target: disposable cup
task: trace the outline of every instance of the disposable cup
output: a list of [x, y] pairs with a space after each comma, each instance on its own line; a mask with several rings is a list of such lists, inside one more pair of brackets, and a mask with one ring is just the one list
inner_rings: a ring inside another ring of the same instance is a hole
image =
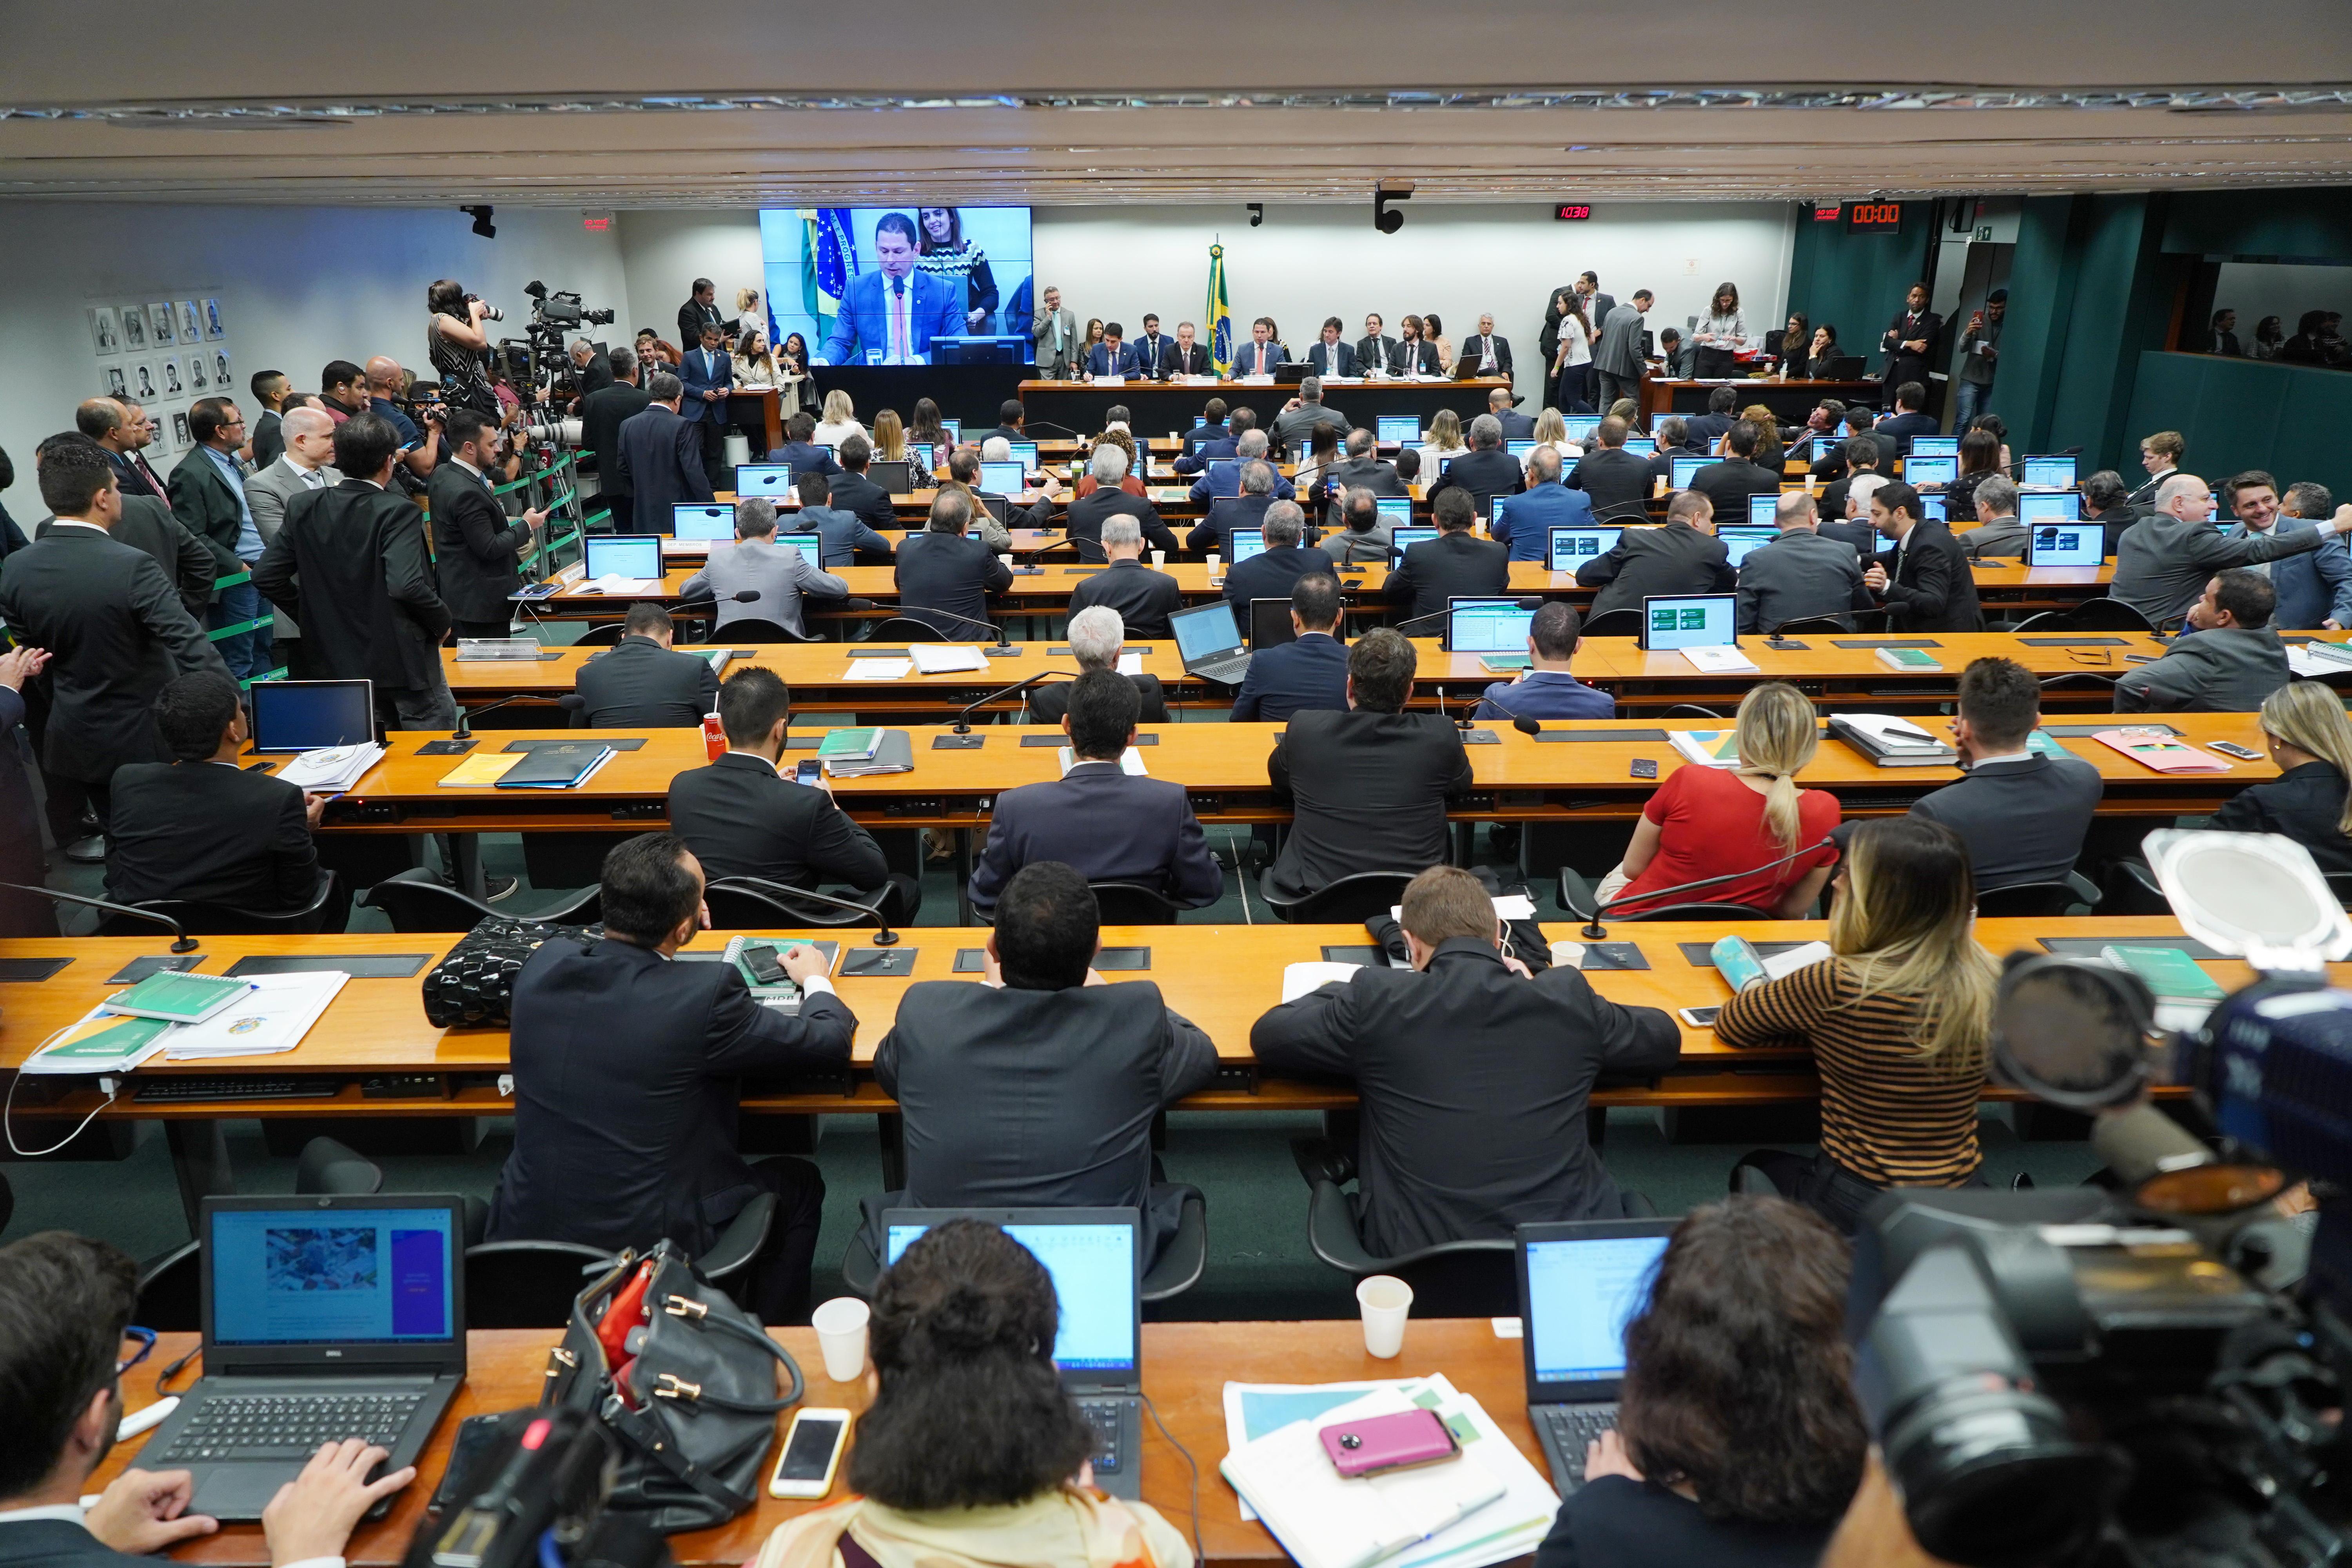
[[1161, 568], [1165, 566], [1166, 554], [1165, 551], [1155, 549], [1150, 552], [1150, 555], [1152, 566], [1156, 569]]
[[836, 1383], [852, 1383], [863, 1373], [866, 1358], [866, 1340], [870, 1310], [866, 1302], [853, 1296], [827, 1300], [814, 1311], [811, 1321], [817, 1335], [827, 1378]]
[[1357, 1291], [1367, 1353], [1377, 1359], [1391, 1359], [1400, 1355], [1413, 1293], [1404, 1281], [1390, 1276], [1373, 1276], [1360, 1281]]

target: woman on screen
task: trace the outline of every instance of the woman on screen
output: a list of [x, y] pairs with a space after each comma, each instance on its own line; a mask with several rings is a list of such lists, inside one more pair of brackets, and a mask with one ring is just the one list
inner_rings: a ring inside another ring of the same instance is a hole
[[788, 333], [777, 353], [780, 388], [783, 391], [783, 407], [786, 413], [804, 409], [814, 412], [818, 406], [817, 396], [808, 365], [808, 346], [802, 333], [795, 331]]
[[999, 305], [999, 293], [988, 262], [980, 248], [962, 238], [957, 207], [919, 207], [918, 221], [921, 233], [917, 263], [918, 269], [964, 285], [966, 300], [966, 331], [975, 334], [985, 332], [987, 322]]
[[853, 402], [847, 391], [836, 388], [824, 395], [822, 406], [822, 417], [811, 438], [817, 444], [835, 445], [853, 435], [870, 436], [865, 426], [856, 419]]

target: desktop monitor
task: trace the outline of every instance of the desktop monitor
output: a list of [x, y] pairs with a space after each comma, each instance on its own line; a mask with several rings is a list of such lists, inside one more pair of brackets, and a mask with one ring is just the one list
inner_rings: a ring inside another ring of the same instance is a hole
[[279, 754], [372, 742], [376, 735], [372, 680], [258, 681], [249, 688], [252, 714], [252, 746], [255, 753]]
[[[2021, 495], [2019, 499], [2018, 517], [2020, 523], [2029, 529], [2052, 524], [2072, 523], [2080, 520], [2079, 499], [2071, 491], [2056, 494]], [[2104, 540], [2104, 531], [2096, 531]]]
[[1023, 464], [1014, 461], [982, 462], [979, 471], [979, 489], [984, 492], [1006, 495], [1019, 495], [1026, 487], [1026, 477]]
[[1536, 450], [1539, 443], [1530, 438], [1507, 440], [1504, 447], [1509, 456], [1523, 461]]
[[1958, 457], [1920, 456], [1916, 452], [1906, 459], [1903, 473], [1904, 481], [1916, 488], [1950, 485], [1958, 477]]
[[1391, 534], [1393, 549], [1399, 556], [1412, 544], [1437, 537], [1439, 530], [1433, 526], [1419, 525], [1394, 528]]
[[735, 490], [739, 500], [758, 497], [779, 501], [794, 493], [793, 477], [789, 465], [781, 463], [738, 464], [735, 468]]
[[2104, 529], [2097, 521], [2069, 521], [2029, 523], [2024, 563], [2028, 567], [2097, 567], [2105, 558]]
[[1038, 444], [1033, 440], [1009, 441], [1009, 459], [1020, 462], [1027, 470], [1035, 471], [1039, 467]]
[[1655, 455], [1657, 445], [1655, 438], [1649, 437], [1629, 437], [1622, 445], [1622, 450], [1646, 458]]
[[1735, 613], [1736, 595], [1717, 595], [1644, 597], [1641, 647], [1653, 650], [1737, 646]]
[[1775, 520], [1780, 498], [1777, 494], [1758, 494], [1748, 497], [1748, 510], [1747, 525], [1753, 527], [1776, 527]]
[[961, 425], [960, 419], [949, 418], [942, 418], [940, 423], [942, 433], [950, 447], [961, 444]]
[[1229, 559], [1231, 563], [1237, 564], [1265, 552], [1264, 530], [1260, 528], [1234, 528], [1228, 535]]
[[936, 468], [934, 456], [935, 450], [934, 444], [929, 441], [909, 440], [905, 443], [908, 461], [927, 472]]
[[734, 511], [731, 506], [722, 503], [679, 502], [673, 505], [673, 535], [679, 541], [722, 542], [733, 539]]
[[1921, 516], [1924, 521], [1948, 521], [1947, 498], [1941, 494], [1920, 496]]
[[585, 536], [583, 582], [611, 576], [635, 580], [659, 580], [663, 575], [659, 535], [591, 535]]
[[1411, 519], [1412, 502], [1411, 497], [1375, 497], [1375, 504], [1380, 522], [1393, 528], [1408, 526]]
[[994, 1223], [1037, 1258], [1051, 1279], [1058, 1306], [1053, 1360], [1064, 1375], [1133, 1372], [1139, 1366], [1139, 1281], [1142, 1274], [1140, 1211], [1075, 1208], [1059, 1210], [894, 1210], [885, 1213], [885, 1264], [893, 1264], [928, 1227], [928, 1219], [980, 1218]]
[[1602, 417], [1597, 415], [1570, 415], [1562, 416], [1568, 439], [1580, 445], [1588, 444], [1596, 435]]
[[1677, 490], [1687, 489], [1693, 478], [1699, 469], [1716, 460], [1710, 457], [1695, 455], [1687, 457], [1676, 457], [1672, 460], [1670, 481], [1671, 488]]
[[1910, 438], [1908, 455], [1913, 458], [1928, 457], [1948, 457], [1957, 458], [1959, 437], [1956, 436], [1920, 436]]
[[2076, 458], [2069, 456], [2028, 456], [2021, 460], [2019, 482], [2023, 487], [2049, 489], [2070, 489], [2076, 483]]
[[1751, 524], [1727, 524], [1717, 529], [1717, 536], [1727, 547], [1731, 565], [1737, 570], [1750, 552], [1778, 537], [1779, 530], [1773, 526], [1758, 526]]
[[1622, 531], [1617, 527], [1584, 527], [1570, 525], [1554, 525], [1549, 531], [1548, 569], [1556, 573], [1573, 573], [1584, 563], [1605, 553], [1613, 548]]
[[1535, 609], [1514, 597], [1456, 597], [1449, 598], [1445, 625], [1444, 648], [1454, 652], [1524, 654]]
[[1380, 443], [1404, 446], [1419, 446], [1423, 440], [1420, 416], [1416, 415], [1382, 415], [1376, 416], [1376, 438]]

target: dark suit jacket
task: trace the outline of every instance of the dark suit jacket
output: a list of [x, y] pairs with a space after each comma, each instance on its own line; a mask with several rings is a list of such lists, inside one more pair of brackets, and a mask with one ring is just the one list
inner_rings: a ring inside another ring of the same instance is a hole
[[1347, 490], [1358, 488], [1367, 489], [1376, 496], [1397, 497], [1409, 495], [1410, 491], [1398, 474], [1394, 464], [1371, 457], [1361, 458], [1345, 458], [1327, 468], [1318, 482], [1318, 488], [1324, 490], [1335, 504], [1343, 498]]
[[82, 782], [103, 783], [121, 763], [169, 760], [151, 717], [155, 694], [171, 679], [204, 668], [226, 676], [226, 666], [151, 556], [94, 529], [62, 524], [0, 564], [0, 616], [17, 643], [48, 649], [53, 658], [42, 679], [48, 682], [50, 708], [40, 750], [45, 771]]
[[1309, 545], [1279, 549], [1267, 549], [1249, 560], [1226, 566], [1223, 593], [1234, 608], [1237, 622], [1246, 626], [1249, 600], [1259, 598], [1289, 598], [1298, 578], [1315, 572], [1337, 577], [1337, 567], [1326, 552]]
[[795, 481], [803, 473], [815, 472], [830, 479], [844, 472], [828, 448], [820, 444], [788, 441], [770, 454], [769, 461], [785, 463]]
[[864, 472], [841, 471], [830, 476], [827, 504], [835, 510], [851, 512], [875, 530], [895, 529], [898, 524], [890, 493], [869, 479]]
[[1944, 524], [1921, 521], [1906, 537], [1908, 548], [1886, 552], [1874, 558], [1890, 578], [1887, 588], [1879, 595], [1890, 612], [1892, 626], [1906, 633], [1981, 631], [1982, 618], [1972, 573], [1960, 544]]
[[578, 388], [583, 398], [615, 384], [607, 353], [593, 352], [585, 366], [575, 366]]
[[667, 813], [670, 827], [700, 860], [707, 880], [751, 876], [791, 887], [814, 888], [829, 879], [868, 892], [887, 883], [887, 865], [875, 841], [821, 790], [799, 784], [757, 754], [730, 751], [705, 767], [676, 774], [668, 790]]
[[1649, 460], [1622, 448], [1595, 447], [1587, 451], [1570, 472], [1564, 482], [1571, 489], [1581, 490], [1591, 499], [1597, 522], [1640, 523], [1646, 518], [1646, 500], [1653, 488]]
[[677, 320], [679, 333], [677, 342], [682, 355], [699, 349], [702, 327], [709, 322], [718, 322], [722, 328], [722, 336], [730, 342], [740, 335], [740, 321], [723, 319], [716, 301], [705, 307], [689, 299], [679, 310]]
[[1252, 1028], [1253, 1052], [1270, 1069], [1344, 1077], [1357, 1085], [1362, 1111], [1356, 1209], [1364, 1243], [1374, 1255], [1391, 1256], [1453, 1240], [1509, 1237], [1519, 1223], [1621, 1217], [1622, 1198], [1585, 1134], [1588, 1097], [1602, 1072], [1646, 1078], [1672, 1069], [1679, 1056], [1679, 1032], [1672, 1017], [1654, 1008], [1621, 1006], [1598, 996], [1578, 970], [1559, 965], [1527, 980], [1509, 972], [1490, 942], [1458, 937], [1439, 944], [1425, 973], [1366, 968], [1264, 1015]]
[[[134, 547], [152, 557], [177, 587], [179, 597], [193, 617], [201, 619], [214, 592], [212, 584], [219, 571], [210, 545], [191, 533], [165, 504], [148, 496], [124, 494], [120, 517], [109, 531], [114, 542]], [[54, 517], [37, 524], [35, 538], [47, 538]], [[240, 562], [237, 572], [246, 570]]]
[[856, 1020], [837, 995], [808, 994], [796, 1017], [759, 1005], [731, 963], [673, 961], [624, 942], [557, 938], [539, 947], [514, 979], [510, 1038], [516, 1129], [513, 1149], [500, 1174], [489, 1225], [490, 1238], [568, 1240], [613, 1250], [671, 1237], [697, 1256], [708, 1251], [720, 1229], [761, 1189], [737, 1147], [737, 1109], [741, 1077], [846, 1067]]
[[1353, 346], [1356, 363], [1367, 369], [1376, 367], [1386, 369], [1392, 361], [1399, 340], [1393, 336], [1384, 333], [1377, 336], [1367, 336], [1357, 340]]
[[1734, 458], [1708, 464], [1694, 475], [1689, 488], [1707, 497], [1713, 506], [1716, 522], [1745, 524], [1748, 521], [1748, 499], [1754, 495], [1779, 495], [1780, 479], [1768, 468], [1749, 460]]
[[[663, 405], [649, 405], [619, 426], [616, 445], [621, 488], [633, 497], [633, 531], [638, 534], [671, 532], [676, 502], [708, 502], [715, 499], [702, 460], [702, 437], [698, 429]], [[617, 513], [614, 531], [621, 531]]]
[[478, 622], [506, 621], [515, 613], [508, 597], [520, 588], [520, 555], [530, 543], [532, 529], [519, 521], [510, 521], [485, 481], [453, 460], [437, 464], [427, 484], [439, 592], [454, 618]]
[[[894, 581], [899, 591], [902, 613], [912, 618], [930, 620], [952, 640], [983, 639], [989, 635], [967, 622], [987, 623], [988, 594], [1006, 591], [1013, 584], [1012, 573], [981, 540], [965, 534], [943, 534], [927, 531], [907, 535], [895, 556]], [[918, 612], [939, 609], [961, 619], [931, 618]]]
[[1095, 548], [1079, 551], [1078, 559], [1091, 561], [1105, 559], [1099, 547], [1104, 521], [1115, 515], [1137, 519], [1146, 548], [1173, 552], [1179, 548], [1177, 539], [1149, 501], [1117, 487], [1098, 487], [1090, 493], [1071, 502], [1064, 517], [1068, 538], [1089, 541]]
[[436, 649], [452, 619], [434, 585], [426, 556], [423, 518], [412, 502], [363, 480], [349, 478], [329, 489], [300, 494], [289, 503], [279, 531], [253, 572], [260, 594], [299, 623], [318, 679], [368, 679], [386, 689], [428, 689], [443, 682]]
[[1276, 802], [1293, 807], [1293, 827], [1266, 879], [1269, 889], [1289, 899], [1319, 889], [1349, 875], [1369, 871], [1417, 872], [1448, 859], [1446, 797], [1466, 791], [1473, 783], [1472, 766], [1455, 727], [1436, 714], [1309, 710], [1294, 714], [1267, 761]]
[[1576, 579], [1580, 586], [1601, 588], [1591, 605], [1591, 616], [1619, 608], [1641, 609], [1644, 597], [1732, 592], [1737, 583], [1726, 545], [1718, 539], [1679, 521], [1658, 526], [1625, 529], [1615, 547], [1579, 567]]
[[168, 483], [170, 509], [184, 526], [211, 549], [219, 574], [235, 574], [246, 569], [236, 551], [243, 511], [239, 498], [211, 457], [192, 448], [173, 468]]
[[1097, 343], [1087, 350], [1083, 367], [1088, 376], [1118, 375], [1124, 377], [1138, 374], [1137, 360], [1132, 346], [1121, 342], [1115, 360], [1107, 342]]
[[679, 373], [685, 392], [680, 403], [680, 417], [688, 423], [726, 423], [727, 405], [725, 397], [706, 402], [700, 394], [714, 389], [725, 394], [732, 385], [732, 358], [723, 345], [710, 356], [712, 363], [706, 367], [700, 344], [681, 345], [681, 364]]
[[1328, 345], [1318, 340], [1307, 350], [1307, 359], [1314, 375], [1349, 377], [1357, 374], [1357, 355], [1353, 347], [1344, 341]]
[[[40, 826], [20, 733], [27, 709], [22, 695], [14, 689], [0, 686], [0, 881], [35, 887], [42, 886], [46, 872]], [[0, 937], [58, 936], [54, 903], [40, 897], [0, 889]]]
[[1151, 888], [1191, 908], [1213, 902], [1223, 891], [1222, 869], [1211, 854], [1182, 784], [1172, 780], [1126, 775], [1117, 762], [1081, 762], [1060, 780], [1020, 786], [997, 795], [983, 852], [971, 877], [971, 899], [976, 908], [989, 910], [1016, 872], [1034, 861], [1055, 860], [1069, 864], [1090, 882], [1130, 882]]
[[2316, 760], [2283, 772], [2275, 780], [2253, 785], [2231, 797], [2212, 817], [2210, 825], [2214, 830], [2279, 834], [2306, 847], [2322, 873], [2352, 873], [2352, 842], [2338, 828], [2347, 786], [2345, 776], [2331, 763]]
[[285, 444], [281, 416], [276, 411], [265, 411], [253, 422], [249, 436], [252, 455], [252, 470], [257, 473], [277, 462], [284, 455]]
[[[1882, 379], [1890, 407], [1895, 388], [1907, 382], [1916, 382], [1932, 390], [1928, 369], [1937, 357], [1943, 320], [1939, 313], [1930, 310], [1922, 311], [1914, 322], [1906, 311], [1897, 313], [1878, 346], [1889, 355]], [[1924, 339], [1927, 345], [1925, 353], [1900, 348], [1901, 342]]]
[[667, 649], [649, 637], [623, 637], [612, 648], [593, 656], [580, 667], [575, 681], [585, 728], [621, 729], [695, 727], [718, 706], [718, 678], [709, 661], [698, 656]]
[[[1454, 373], [1459, 376], [1465, 367], [1474, 369], [1479, 365], [1484, 356], [1483, 343], [1486, 341], [1480, 334], [1473, 333], [1463, 339]], [[1508, 342], [1496, 335], [1492, 340], [1497, 374], [1507, 379], [1512, 375], [1512, 359]]]
[[[650, 402], [647, 393], [639, 385], [618, 382], [588, 394], [582, 405], [583, 443], [595, 457], [588, 470], [598, 474], [604, 497], [627, 497], [633, 493], [618, 458], [620, 426], [645, 410]], [[628, 508], [619, 508], [613, 521], [615, 529], [634, 525], [634, 515]]]
[[1213, 1080], [1215, 1050], [1205, 1033], [1167, 1008], [1155, 983], [1146, 981], [1053, 991], [998, 989], [950, 982], [918, 983], [902, 995], [891, 1029], [876, 1048], [875, 1075], [903, 1114], [907, 1206], [1112, 1206], [1142, 1208], [1147, 1215], [1147, 1256], [1176, 1227], [1184, 1192], [1151, 1181], [1150, 1128], [1159, 1112]]
[[1875, 427], [1876, 434], [1895, 439], [1902, 454], [1907, 455], [1912, 438], [1917, 436], [1934, 436], [1939, 434], [1939, 423], [1932, 416], [1921, 412], [1906, 412], [1894, 415], [1879, 422]]
[[1152, 379], [1164, 379], [1172, 370], [1178, 346], [1173, 334], [1162, 332], [1156, 338], [1139, 335], [1127, 345], [1134, 354], [1138, 373]]
[[157, 1559], [119, 1553], [98, 1541], [83, 1525], [55, 1520], [34, 1520], [0, 1524], [0, 1560], [16, 1568], [152, 1568]]
[[1444, 374], [1444, 368], [1434, 343], [1424, 338], [1409, 342], [1400, 340], [1391, 354], [1390, 368], [1392, 374], [1411, 373], [1433, 375]]
[[1134, 640], [1168, 637], [1171, 634], [1170, 615], [1183, 607], [1181, 591], [1175, 578], [1136, 559], [1116, 561], [1103, 571], [1081, 579], [1071, 593], [1067, 613], [1072, 616], [1097, 605], [1106, 605], [1119, 613], [1129, 638]]
[[1196, 341], [1188, 353], [1171, 341], [1169, 348], [1165, 371], [1167, 374], [1205, 375], [1212, 373], [1213, 367], [1208, 346]]
[[[1497, 595], [1508, 591], [1508, 546], [1490, 540], [1480, 540], [1465, 529], [1411, 544], [1382, 586], [1382, 596], [1391, 602], [1410, 605], [1411, 617], [1438, 615], [1447, 609], [1449, 598], [1460, 595]], [[1433, 636], [1433, 627], [1422, 627], [1413, 635]]]
[[2105, 787], [2097, 769], [2077, 759], [2032, 755], [2023, 760], [1972, 768], [1961, 780], [1927, 794], [1910, 807], [1910, 814], [1943, 823], [1959, 835], [1968, 846], [1979, 892], [2026, 883], [2061, 880], [2074, 868]]
[[1525, 489], [1525, 471], [1518, 460], [1499, 447], [1476, 449], [1452, 459], [1444, 477], [1423, 476], [1424, 492], [1433, 499], [1438, 491], [1450, 488], [1463, 488], [1472, 492], [1478, 519], [1483, 521], [1488, 514], [1491, 496], [1516, 494]]
[[[1232, 439], [1227, 425], [1223, 422], [1209, 423], [1204, 420], [1185, 432], [1181, 439], [1181, 455], [1188, 458], [1205, 446], [1217, 443], [1229, 443]], [[1224, 455], [1229, 457], [1233, 454], [1228, 450]]]
[[320, 863], [305, 816], [303, 790], [269, 774], [207, 763], [134, 763], [118, 770], [110, 784], [110, 818], [106, 829], [106, 898], [121, 903], [166, 899], [215, 901], [258, 912], [299, 909], [317, 892]]
[[1872, 555], [1882, 542], [1874, 527], [1867, 521], [1832, 521], [1825, 517], [1818, 525], [1816, 531], [1822, 536], [1847, 544], [1853, 549], [1858, 558]]
[[[1027, 724], [1058, 726], [1067, 710], [1072, 680], [1057, 680], [1041, 684], [1025, 693], [1028, 712]], [[1140, 700], [1138, 724], [1163, 724], [1171, 721], [1164, 689], [1158, 677], [1147, 672], [1126, 677], [1138, 689]]]
[[107, 449], [109, 463], [115, 468], [120, 488], [127, 494], [145, 495], [169, 505], [168, 490], [161, 477], [155, 474], [144, 457], [121, 454]]
[[1221, 497], [1211, 504], [1202, 521], [1190, 531], [1184, 540], [1184, 549], [1195, 552], [1221, 552], [1233, 528], [1262, 527], [1264, 515], [1277, 498], [1270, 494]]
[[1292, 642], [1255, 651], [1230, 715], [1232, 722], [1282, 721], [1307, 709], [1347, 711], [1347, 647], [1330, 634], [1309, 632]]

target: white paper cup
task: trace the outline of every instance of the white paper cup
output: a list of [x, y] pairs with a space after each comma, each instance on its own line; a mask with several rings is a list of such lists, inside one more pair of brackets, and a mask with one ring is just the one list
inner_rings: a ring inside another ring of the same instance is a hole
[[1151, 564], [1156, 569], [1164, 567], [1166, 557], [1165, 550], [1153, 549], [1150, 552]]
[[1014, 556], [1010, 553], [1001, 553], [998, 557], [1001, 563], [1009, 568], [1014, 564]]
[[1413, 1293], [1408, 1284], [1391, 1276], [1373, 1276], [1361, 1280], [1356, 1289], [1367, 1353], [1377, 1359], [1391, 1359], [1400, 1355]]
[[865, 1369], [870, 1310], [866, 1302], [852, 1296], [830, 1300], [814, 1310], [811, 1321], [818, 1338], [826, 1376], [835, 1383], [851, 1383], [861, 1376]]
[[1206, 553], [1205, 560], [1207, 574], [1212, 576], [1216, 576], [1221, 561], [1221, 554], [1214, 552]]

